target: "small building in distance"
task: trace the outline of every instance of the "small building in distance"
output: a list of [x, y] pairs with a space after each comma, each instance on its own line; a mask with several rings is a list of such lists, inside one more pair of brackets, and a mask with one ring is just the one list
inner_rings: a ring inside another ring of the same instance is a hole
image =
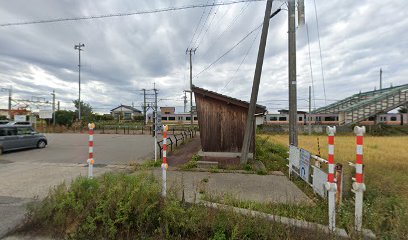
[[131, 106], [123, 105], [121, 105], [111, 110], [111, 114], [115, 120], [131, 120], [136, 116], [143, 116], [142, 111], [139, 110]]
[[162, 115], [171, 115], [175, 114], [175, 107], [160, 107], [160, 112], [161, 110]]
[[[239, 157], [241, 153], [245, 130], [249, 106], [249, 103], [244, 101], [227, 96], [201, 88], [193, 86], [192, 90], [194, 93], [197, 107], [198, 121], [200, 132], [200, 136], [202, 148], [200, 155], [207, 157]], [[266, 110], [266, 106], [256, 105], [255, 116], [259, 117], [262, 123]], [[255, 131], [254, 129], [250, 148], [250, 152], [254, 153]]]

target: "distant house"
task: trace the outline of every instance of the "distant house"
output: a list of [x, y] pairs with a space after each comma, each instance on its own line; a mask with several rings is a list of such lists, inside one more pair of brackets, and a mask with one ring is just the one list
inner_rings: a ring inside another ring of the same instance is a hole
[[161, 110], [162, 115], [175, 114], [175, 107], [160, 107], [160, 112]]
[[132, 120], [134, 116], [143, 116], [142, 111], [139, 110], [131, 106], [121, 105], [111, 110], [111, 114], [115, 120]]

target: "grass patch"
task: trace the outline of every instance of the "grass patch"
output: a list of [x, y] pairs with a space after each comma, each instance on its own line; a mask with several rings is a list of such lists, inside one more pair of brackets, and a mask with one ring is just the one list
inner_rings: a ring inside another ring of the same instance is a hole
[[[408, 239], [408, 192], [408, 161], [406, 161], [406, 145], [408, 141], [408, 136], [388, 136], [384, 137], [372, 136], [366, 136], [364, 139], [364, 173], [367, 189], [364, 194], [363, 221], [363, 227], [373, 230], [379, 238], [390, 239]], [[346, 166], [349, 161], [355, 162], [355, 136], [336, 136], [335, 141], [335, 162], [343, 164], [345, 172], [344, 179], [349, 183], [345, 183], [343, 195], [344, 199], [343, 204], [339, 210], [338, 215], [338, 223], [340, 226], [350, 230], [353, 229], [354, 219], [354, 194], [350, 192], [351, 182], [351, 178], [354, 174], [351, 167]], [[317, 147], [317, 136], [305, 136], [301, 135], [299, 138], [299, 146], [316, 154], [318, 152]], [[287, 149], [288, 139], [288, 135], [264, 135], [260, 137], [267, 140], [272, 143], [280, 145]], [[321, 156], [327, 159], [327, 136], [319, 136]], [[307, 186], [300, 180], [293, 180], [307, 195], [312, 196], [311, 188]], [[286, 165], [283, 172], [287, 173]]]
[[161, 199], [161, 192], [160, 183], [151, 175], [142, 174], [138, 175], [129, 175], [108, 173], [98, 178], [90, 179], [83, 177], [75, 179], [70, 186], [63, 184], [54, 188], [45, 199], [30, 206], [26, 223], [19, 231], [25, 232], [34, 230], [43, 234], [57, 238], [72, 239], [315, 239], [317, 235], [324, 238], [324, 234], [314, 232], [310, 233], [305, 231], [270, 222], [262, 218], [243, 216], [228, 210], [218, 210], [205, 207], [201, 205], [186, 205], [179, 201], [173, 192], [169, 192], [166, 199]]
[[197, 161], [200, 161], [201, 160], [201, 156], [197, 155], [199, 154], [194, 154], [191, 159], [191, 160], [181, 166], [180, 167], [181, 170], [189, 170], [195, 168], [197, 168]]
[[161, 167], [162, 162], [160, 160], [154, 161], [156, 160], [148, 160], [141, 164], [137, 163], [134, 163], [130, 164], [134, 169], [134, 171], [147, 170], [154, 168], [157, 168]]
[[[288, 157], [288, 152], [287, 154], [288, 149], [280, 144], [273, 143], [272, 141], [269, 141], [267, 137], [256, 137], [256, 160], [261, 161], [265, 166], [268, 171], [281, 171], [283, 172], [288, 170], [286, 166], [287, 162], [286, 158]], [[245, 169], [249, 169], [252, 170], [252, 168], [245, 166]]]

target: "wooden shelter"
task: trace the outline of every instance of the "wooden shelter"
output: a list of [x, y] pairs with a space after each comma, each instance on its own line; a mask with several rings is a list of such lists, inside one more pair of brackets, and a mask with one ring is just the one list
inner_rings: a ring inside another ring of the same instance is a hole
[[[193, 85], [192, 90], [194, 92], [197, 108], [198, 122], [200, 130], [200, 134], [202, 149], [203, 152], [214, 152], [237, 153], [241, 152], [248, 112], [249, 103], [198, 87], [194, 86]], [[264, 115], [266, 111], [266, 107], [257, 105], [256, 110], [256, 115]], [[250, 152], [253, 152], [254, 144], [250, 146]], [[255, 140], [255, 132], [254, 130], [253, 139], [253, 143]]]

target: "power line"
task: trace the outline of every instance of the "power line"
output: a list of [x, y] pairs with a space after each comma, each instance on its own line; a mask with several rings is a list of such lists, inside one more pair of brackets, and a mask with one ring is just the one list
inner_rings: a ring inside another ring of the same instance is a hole
[[[193, 41], [199, 27], [201, 23], [202, 18], [204, 15], [206, 8], [204, 8], [198, 23], [196, 27], [193, 35], [188, 46], [188, 48], [189, 48], [193, 47], [191, 45]], [[208, 1], [210, 0], [207, 0], [206, 4], [208, 4]]]
[[90, 16], [69, 17], [65, 18], [58, 18], [39, 20], [31, 21], [13, 22], [0, 24], [0, 27], [6, 27], [24, 25], [51, 23], [71, 21], [98, 19], [106, 18], [121, 17], [137, 15], [149, 14], [166, 12], [190, 9], [207, 7], [212, 6], [222, 6], [235, 4], [247, 2], [262, 2], [266, 0], [235, 0], [235, 1], [215, 3], [209, 4], [205, 4], [189, 5], [178, 7], [170, 7], [158, 9], [150, 10], [139, 11], [126, 13], [117, 13], [100, 15]]
[[225, 56], [234, 49], [240, 44], [254, 32], [259, 29], [262, 25], [261, 23], [260, 25], [251, 31], [239, 41], [231, 48], [214, 61], [207, 66], [207, 67], [202, 70], [197, 74], [193, 77], [196, 78], [202, 73], [210, 68], [222, 58]]
[[317, 28], [318, 38], [319, 50], [320, 56], [321, 70], [323, 85], [324, 96], [326, 100], [325, 78], [324, 77], [323, 63], [321, 49], [320, 34], [318, 20], [318, 16], [316, 4], [316, 1], [314, 0], [315, 15]]
[[[198, 40], [199, 40], [200, 37], [202, 32], [206, 25], [209, 17], [212, 11], [213, 7], [211, 7], [207, 15], [201, 28], [200, 27], [200, 31], [193, 45], [196, 45]], [[213, 5], [215, 2], [216, 1], [213, 1]]]
[[220, 91], [223, 91], [234, 79], [241, 66], [245, 60], [253, 46], [255, 42], [258, 37], [258, 33], [253, 40], [251, 44], [247, 50], [244, 57], [235, 71], [232, 78], [230, 79]]
[[[214, 13], [211, 19], [209, 24], [201, 38], [202, 39], [198, 42], [197, 47], [198, 49], [199, 47], [202, 42], [204, 38], [204, 37], [210, 28], [214, 20], [217, 13], [218, 9], [215, 9]], [[208, 14], [207, 19], [209, 15], [210, 15], [211, 11], [214, 8], [211, 8], [210, 12]]]
[[314, 88], [314, 84], [313, 71], [311, 58], [310, 43], [309, 33], [308, 29], [308, 25], [306, 23], [306, 29], [308, 42], [308, 46], [309, 60], [311, 76], [312, 88], [314, 103], [314, 107], [316, 110], [315, 94]]
[[[202, 70], [197, 74], [192, 78], [196, 78], [202, 73], [210, 68], [222, 58], [225, 56], [234, 49], [240, 44], [254, 32], [260, 28], [261, 26], [262, 28], [263, 23], [262, 23], [256, 27], [256, 28], [251, 31], [246, 35], [231, 48], [228, 50], [218, 58], [207, 66], [207, 67]], [[271, 18], [278, 14], [281, 10], [280, 8], [276, 10], [276, 11], [271, 14], [270, 18]]]

